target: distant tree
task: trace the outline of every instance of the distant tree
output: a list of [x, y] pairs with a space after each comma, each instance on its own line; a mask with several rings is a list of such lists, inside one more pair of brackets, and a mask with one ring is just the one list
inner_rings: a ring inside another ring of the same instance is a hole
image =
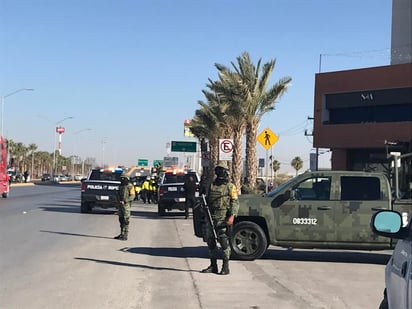
[[276, 160], [273, 160], [271, 163], [272, 169], [275, 174], [275, 181], [277, 177], [277, 172], [280, 168], [280, 162]]
[[298, 156], [296, 157], [291, 161], [291, 165], [296, 171], [296, 175], [298, 174], [298, 170], [299, 170], [303, 167], [303, 163], [302, 159]]
[[34, 177], [34, 153], [37, 149], [37, 145], [33, 143], [31, 144], [29, 144], [28, 149], [30, 151], [31, 157], [31, 177]]

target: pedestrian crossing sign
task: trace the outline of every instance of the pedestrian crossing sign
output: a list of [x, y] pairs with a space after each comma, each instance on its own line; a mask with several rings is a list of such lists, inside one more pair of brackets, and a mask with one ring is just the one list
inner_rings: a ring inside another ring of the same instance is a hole
[[265, 128], [257, 137], [257, 141], [259, 141], [262, 146], [267, 150], [269, 149], [278, 141], [279, 137], [268, 128]]

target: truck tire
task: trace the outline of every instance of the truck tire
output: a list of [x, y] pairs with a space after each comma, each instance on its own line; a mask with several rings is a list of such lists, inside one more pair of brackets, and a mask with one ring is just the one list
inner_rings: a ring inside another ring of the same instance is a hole
[[81, 202], [81, 206], [80, 209], [81, 213], [90, 213], [92, 209], [92, 205], [91, 207], [90, 203], [86, 202]]
[[164, 205], [163, 205], [159, 203], [158, 204], [158, 216], [164, 216], [165, 214], [165, 210]]
[[8, 196], [8, 192], [3, 192], [2, 195], [3, 198], [7, 198]]
[[386, 297], [385, 296], [381, 303], [379, 307], [379, 309], [387, 309], [389, 308], [388, 303], [388, 301]]
[[232, 249], [232, 255], [235, 259], [244, 260], [248, 261], [260, 258], [265, 253], [268, 246], [267, 238], [263, 230], [260, 226], [253, 222], [247, 221], [243, 221], [245, 222], [240, 222], [234, 225], [232, 235], [231, 233], [230, 241]]

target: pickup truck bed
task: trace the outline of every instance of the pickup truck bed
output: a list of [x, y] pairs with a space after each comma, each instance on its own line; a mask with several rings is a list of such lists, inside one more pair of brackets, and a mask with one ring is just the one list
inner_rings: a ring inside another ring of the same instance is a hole
[[94, 207], [109, 208], [118, 208], [119, 202], [119, 192], [121, 171], [117, 170], [108, 170], [96, 169], [91, 171], [87, 179], [81, 182], [81, 207], [80, 209], [81, 213], [90, 213]]

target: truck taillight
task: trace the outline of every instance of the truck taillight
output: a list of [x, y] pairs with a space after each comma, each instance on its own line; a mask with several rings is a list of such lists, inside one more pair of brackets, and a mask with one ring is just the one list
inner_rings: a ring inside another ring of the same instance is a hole
[[164, 188], [163, 187], [159, 187], [158, 191], [160, 196], [163, 196], [164, 192]]
[[86, 187], [86, 184], [85, 183], [81, 183], [81, 192], [84, 192]]

